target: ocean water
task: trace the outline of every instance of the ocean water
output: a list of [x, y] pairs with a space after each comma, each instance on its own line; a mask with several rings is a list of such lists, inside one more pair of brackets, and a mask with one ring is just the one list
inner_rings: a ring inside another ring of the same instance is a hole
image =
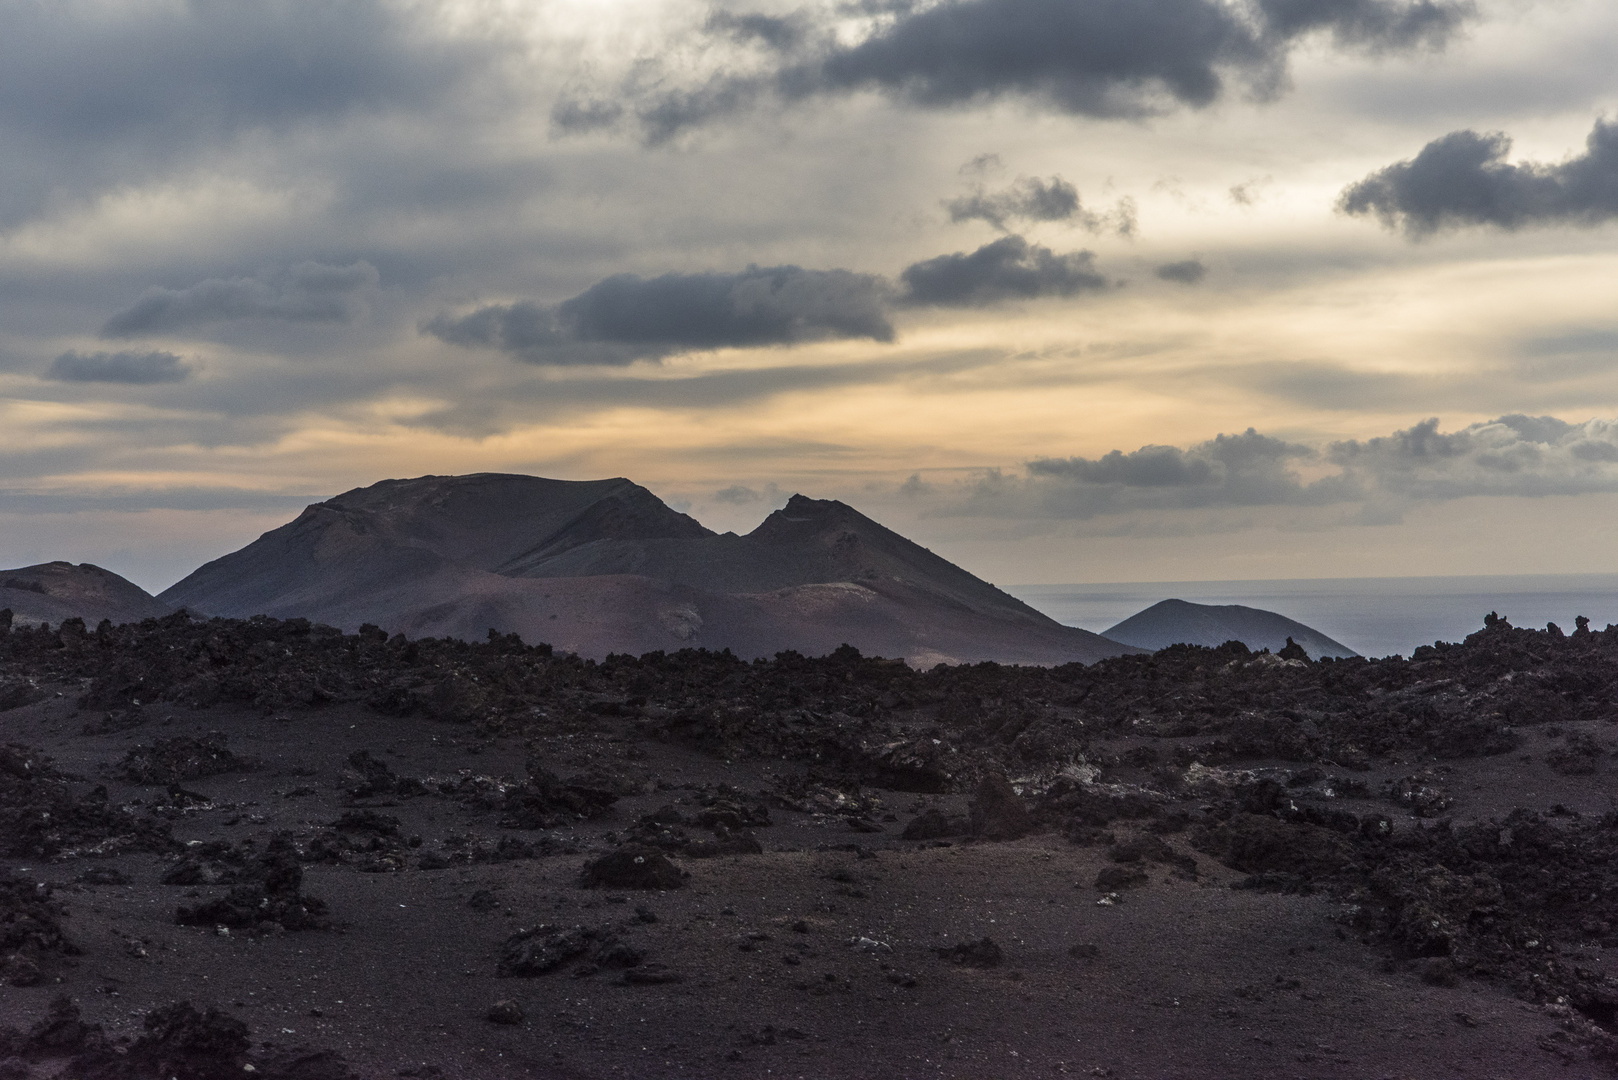
[[1576, 615], [1588, 616], [1595, 630], [1618, 621], [1618, 574], [1550, 575], [1199, 581], [1030, 585], [1007, 587], [1006, 591], [1062, 623], [1100, 632], [1163, 599], [1176, 598], [1201, 604], [1238, 604], [1273, 611], [1308, 625], [1365, 656], [1410, 655], [1418, 646], [1436, 641], [1458, 641], [1482, 627], [1484, 615], [1493, 610], [1520, 627], [1542, 628], [1550, 621], [1571, 632]]

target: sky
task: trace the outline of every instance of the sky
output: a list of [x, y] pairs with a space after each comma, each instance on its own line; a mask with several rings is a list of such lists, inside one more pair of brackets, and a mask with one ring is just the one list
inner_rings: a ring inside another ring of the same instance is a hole
[[496, 471], [575, 479], [627, 476], [714, 529], [747, 531], [794, 493], [842, 500], [997, 584], [1613, 571], [1618, 529], [1618, 6], [1606, 0], [840, 0], [824, 3], [657, 0], [0, 0], [0, 497], [0, 565], [90, 560], [155, 591], [332, 495], [386, 478]]

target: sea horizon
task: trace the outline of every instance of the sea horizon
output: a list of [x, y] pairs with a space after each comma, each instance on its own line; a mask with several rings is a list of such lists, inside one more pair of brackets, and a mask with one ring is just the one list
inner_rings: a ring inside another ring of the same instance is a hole
[[1024, 584], [1001, 588], [1061, 623], [1100, 633], [1165, 598], [1214, 605], [1236, 604], [1272, 611], [1309, 626], [1366, 657], [1409, 655], [1419, 646], [1440, 641], [1459, 641], [1482, 627], [1484, 616], [1493, 611], [1519, 627], [1542, 628], [1553, 622], [1569, 633], [1580, 614], [1597, 630], [1618, 621], [1618, 573], [1256, 579]]

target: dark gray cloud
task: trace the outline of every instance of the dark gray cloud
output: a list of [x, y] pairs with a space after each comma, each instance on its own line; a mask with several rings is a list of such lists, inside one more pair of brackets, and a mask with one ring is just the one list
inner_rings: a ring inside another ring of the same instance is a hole
[[980, 186], [970, 194], [948, 200], [943, 204], [954, 222], [981, 220], [1003, 231], [1009, 231], [1008, 223], [1017, 220], [1031, 223], [1044, 222], [1060, 222], [1081, 227], [1093, 233], [1111, 230], [1123, 235], [1132, 235], [1137, 227], [1135, 206], [1131, 199], [1122, 200], [1112, 211], [1096, 212], [1084, 207], [1077, 189], [1059, 176], [1052, 176], [1048, 182], [1039, 178], [1022, 177], [1006, 188], [993, 193]]
[[192, 370], [177, 355], [163, 351], [137, 352], [132, 351], [83, 353], [68, 351], [58, 356], [47, 369], [46, 377], [57, 381], [118, 383], [139, 385], [178, 382], [188, 377]]
[[1048, 182], [1036, 177], [1020, 179], [1006, 189], [992, 193], [980, 188], [971, 194], [949, 200], [944, 204], [954, 222], [979, 219], [1003, 230], [1010, 219], [1038, 222], [1043, 221], [1070, 221], [1084, 213], [1077, 189], [1059, 176], [1052, 176]]
[[1200, 260], [1192, 259], [1159, 265], [1154, 272], [1159, 279], [1187, 285], [1199, 284], [1207, 275], [1207, 268]]
[[726, 35], [739, 42], [756, 42], [776, 51], [789, 51], [799, 46], [812, 32], [812, 25], [802, 13], [783, 17], [754, 13], [716, 12], [710, 16], [705, 28], [708, 33]]
[[891, 342], [895, 335], [884, 311], [888, 286], [878, 277], [841, 270], [807, 270], [796, 266], [752, 267], [738, 273], [667, 274], [650, 279], [631, 274], [613, 275], [553, 308], [529, 302], [485, 306], [463, 316], [441, 314], [422, 324], [422, 330], [452, 344], [495, 348], [530, 362], [545, 364], [622, 364], [685, 352], [741, 347], [794, 345], [819, 340], [859, 338]]
[[1031, 244], [1021, 236], [1011, 235], [985, 245], [970, 253], [951, 253], [913, 264], [902, 271], [903, 302], [916, 305], [951, 307], [983, 306], [1008, 300], [1074, 296], [1082, 292], [1108, 289], [1109, 281], [1095, 269], [1093, 253], [1085, 251], [1059, 255], [1044, 247]]
[[564, 96], [553, 106], [550, 115], [552, 126], [560, 133], [582, 134], [614, 127], [624, 115], [625, 109], [622, 103], [607, 98]]
[[1289, 40], [1313, 31], [1329, 31], [1339, 45], [1366, 47], [1376, 51], [1442, 47], [1475, 13], [1474, 3], [1441, 3], [1426, 0], [1404, 3], [1381, 0], [1257, 0], [1267, 33], [1273, 38]]
[[1618, 124], [1598, 119], [1586, 141], [1586, 151], [1556, 164], [1506, 162], [1512, 141], [1502, 133], [1453, 132], [1427, 144], [1414, 158], [1385, 167], [1344, 190], [1337, 205], [1345, 213], [1359, 215], [1375, 214], [1388, 228], [1402, 229], [1410, 237], [1420, 237], [1448, 228], [1480, 224], [1505, 229], [1560, 223], [1593, 225], [1618, 217]]
[[1202, 108], [1220, 99], [1232, 77], [1262, 91], [1274, 91], [1290, 50], [1301, 37], [1327, 32], [1339, 47], [1381, 51], [1440, 46], [1473, 15], [1472, 3], [1429, 0], [1250, 0], [1246, 4], [1198, 0], [951, 0], [933, 5], [885, 4], [868, 36], [849, 44], [825, 27], [808, 29], [803, 17], [726, 16], [711, 24], [714, 34], [759, 44], [767, 53], [764, 74], [714, 75], [697, 87], [640, 94], [639, 118], [653, 142], [711, 118], [747, 107], [769, 93], [787, 101], [873, 89], [925, 108], [958, 107], [1009, 96], [1028, 100], [1060, 112], [1101, 117], [1137, 117], [1176, 107]]
[[298, 264], [283, 273], [227, 279], [212, 278], [180, 290], [158, 287], [148, 289], [131, 307], [110, 317], [101, 329], [102, 337], [125, 338], [170, 333], [205, 324], [249, 318], [299, 322], [347, 322], [360, 311], [364, 294], [377, 286], [379, 273], [369, 263], [359, 261], [347, 266], [334, 266], [313, 262]]
[[128, 184], [138, 172], [161, 172], [176, 160], [215, 149], [246, 131], [276, 131], [353, 116], [439, 108], [456, 88], [497, 68], [490, 61], [507, 46], [444, 35], [429, 5], [398, 4], [382, 0], [337, 0], [317, 5], [278, 0], [242, 4], [233, 0], [177, 0], [171, 3], [39, 3], [32, 0], [0, 0], [0, 134], [8, 144], [0, 218], [13, 220], [34, 210], [53, 193], [90, 190], [107, 183]]

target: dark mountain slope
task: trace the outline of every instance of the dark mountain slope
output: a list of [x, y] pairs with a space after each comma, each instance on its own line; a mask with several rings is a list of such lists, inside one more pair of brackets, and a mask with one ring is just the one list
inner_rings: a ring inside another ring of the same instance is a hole
[[71, 617], [81, 617], [92, 627], [105, 618], [117, 624], [170, 614], [172, 609], [127, 579], [94, 565], [56, 561], [18, 569], [0, 570], [0, 609], [11, 608], [15, 623], [33, 625], [44, 622], [55, 625]]
[[1266, 649], [1277, 653], [1290, 637], [1314, 659], [1327, 655], [1340, 658], [1359, 655], [1347, 647], [1306, 625], [1272, 612], [1240, 605], [1202, 605], [1171, 598], [1149, 607], [1103, 632], [1103, 637], [1154, 651], [1175, 644], [1190, 644], [1216, 647], [1230, 640], [1240, 641], [1253, 650]]
[[1027, 663], [1087, 662], [1132, 649], [1056, 622], [841, 503], [796, 497], [747, 536], [716, 535], [628, 480], [576, 482], [486, 474], [383, 482], [307, 508], [299, 518], [239, 551], [206, 565], [161, 595], [165, 602], [207, 614], [301, 616], [351, 628], [367, 622], [409, 635], [481, 638], [491, 627], [589, 656], [699, 646], [755, 657], [790, 649], [818, 655], [847, 642], [869, 653], [907, 657], [918, 663], [991, 659]]

